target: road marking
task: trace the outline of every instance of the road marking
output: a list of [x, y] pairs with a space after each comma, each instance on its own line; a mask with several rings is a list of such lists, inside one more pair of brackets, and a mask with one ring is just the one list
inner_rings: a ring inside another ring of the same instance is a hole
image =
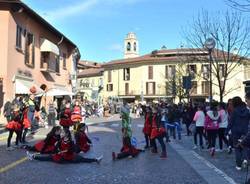
[[143, 124], [139, 124], [138, 123], [137, 127], [141, 128], [145, 126]]
[[236, 184], [236, 182], [234, 180], [221, 170], [219, 169], [211, 163], [204, 158], [194, 151], [191, 151], [195, 157], [202, 161], [204, 163], [210, 168], [220, 175], [224, 178], [231, 184]]
[[28, 158], [26, 157], [24, 157], [12, 163], [1, 168], [0, 169], [0, 174], [9, 170], [24, 162], [28, 160]]
[[209, 184], [219, 183], [222, 184], [237, 184], [234, 180], [225, 173], [219, 169], [211, 163], [204, 158], [193, 151], [191, 151], [185, 148], [176, 142], [172, 142], [175, 144], [169, 144], [191, 167]]
[[2, 136], [4, 137], [0, 137], [0, 141], [2, 141], [7, 140], [8, 136]]

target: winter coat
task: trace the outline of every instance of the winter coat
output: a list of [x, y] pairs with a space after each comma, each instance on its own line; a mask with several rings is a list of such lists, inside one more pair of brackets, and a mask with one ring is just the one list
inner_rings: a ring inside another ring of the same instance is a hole
[[229, 127], [228, 125], [228, 130], [231, 130], [233, 136], [235, 137], [239, 137], [243, 135], [246, 135], [248, 131], [248, 126], [250, 119], [250, 113], [246, 106], [245, 105], [241, 105], [243, 106], [236, 107], [232, 113], [230, 118]]
[[215, 116], [212, 110], [211, 112], [210, 109], [207, 113], [205, 120], [205, 129], [208, 130], [218, 130], [219, 128], [219, 126], [220, 116], [219, 111]]

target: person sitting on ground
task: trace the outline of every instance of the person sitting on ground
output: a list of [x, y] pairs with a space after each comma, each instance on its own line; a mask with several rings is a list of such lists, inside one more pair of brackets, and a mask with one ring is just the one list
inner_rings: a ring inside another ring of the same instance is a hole
[[76, 151], [76, 153], [80, 153], [81, 151], [85, 153], [89, 151], [90, 149], [90, 145], [91, 147], [92, 142], [88, 137], [85, 132], [86, 128], [86, 124], [84, 123], [80, 123], [77, 128], [77, 131], [75, 133]]
[[38, 142], [33, 146], [29, 146], [27, 145], [23, 146], [23, 148], [29, 151], [38, 152], [42, 154], [47, 154], [54, 153], [56, 152], [56, 148], [55, 144], [60, 140], [61, 128], [60, 126], [55, 126], [57, 127], [53, 127], [51, 131], [49, 132], [44, 140]]
[[64, 129], [60, 141], [59, 140], [56, 146], [57, 150], [58, 151], [54, 154], [47, 155], [35, 154], [31, 154], [27, 151], [26, 153], [29, 160], [49, 161], [53, 161], [57, 163], [81, 163], [85, 162], [86, 163], [90, 163], [95, 162], [99, 164], [101, 161], [103, 157], [101, 156], [98, 158], [85, 158], [79, 155], [75, 152], [75, 146], [73, 141], [71, 135], [70, 131], [68, 129]]

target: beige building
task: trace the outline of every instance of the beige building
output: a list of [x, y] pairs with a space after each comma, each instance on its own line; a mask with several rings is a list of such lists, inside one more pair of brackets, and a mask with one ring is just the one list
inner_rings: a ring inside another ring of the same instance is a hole
[[[129, 102], [142, 101], [154, 101], [165, 100], [179, 102], [178, 96], [180, 96], [178, 91], [183, 89], [183, 76], [191, 76], [191, 88], [182, 100], [187, 101], [187, 96], [194, 101], [209, 101], [210, 86], [209, 83], [209, 72], [208, 51], [201, 49], [187, 49], [183, 48], [177, 49], [167, 49], [164, 46], [161, 50], [157, 50], [145, 55], [139, 56], [140, 53], [134, 54], [135, 50], [131, 49], [131, 43], [136, 43], [138, 46], [138, 41], [133, 33], [129, 33], [124, 41], [125, 53], [124, 59], [111, 61], [106, 63], [102, 63], [101, 66], [104, 70], [103, 75], [103, 82], [104, 88], [101, 95], [105, 102], [113, 98], [124, 100]], [[225, 101], [235, 96], [239, 96], [243, 98], [245, 93], [245, 85], [242, 83], [250, 79], [250, 68], [246, 61], [245, 64], [237, 65], [228, 78], [225, 89], [226, 93], [223, 99]], [[214, 74], [212, 76], [213, 83], [212, 88], [213, 99], [220, 101], [218, 82]], [[219, 71], [223, 81], [225, 71], [225, 63], [219, 61]], [[84, 76], [81, 80], [85, 80]], [[175, 75], [175, 80], [172, 79]]]
[[101, 66], [101, 65], [94, 62], [86, 61], [80, 61], [78, 64], [78, 72], [79, 72], [77, 76], [77, 95], [83, 100], [94, 101], [98, 103], [98, 104], [102, 104], [103, 102], [103, 98], [102, 100], [103, 94], [103, 74], [104, 70]]
[[0, 40], [0, 61], [1, 65], [0, 76], [0, 105], [1, 109], [7, 99], [12, 99], [17, 95], [24, 95], [29, 94], [29, 88], [34, 85], [39, 89], [42, 84], [46, 84], [48, 89], [48, 90], [55, 89], [62, 94], [65, 92], [69, 94], [76, 91], [76, 66], [79, 59], [80, 55], [76, 45], [40, 16], [26, 5], [20, 1], [10, 2], [5, 1], [0, 3], [0, 31], [1, 35]]

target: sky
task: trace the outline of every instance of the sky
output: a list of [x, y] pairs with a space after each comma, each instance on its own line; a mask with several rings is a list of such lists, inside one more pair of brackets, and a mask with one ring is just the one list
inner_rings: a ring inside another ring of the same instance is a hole
[[140, 55], [147, 54], [154, 50], [159, 49], [164, 45], [169, 49], [178, 48], [182, 45], [186, 46], [186, 42], [183, 30], [187, 29], [194, 19], [202, 9], [206, 10], [210, 13], [215, 13], [219, 11], [225, 11], [230, 8], [224, 0], [22, 0], [29, 6], [77, 45], [81, 53], [81, 59], [99, 62], [107, 62], [111, 60], [123, 58], [123, 49], [124, 39], [129, 32], [136, 33], [139, 43]]

